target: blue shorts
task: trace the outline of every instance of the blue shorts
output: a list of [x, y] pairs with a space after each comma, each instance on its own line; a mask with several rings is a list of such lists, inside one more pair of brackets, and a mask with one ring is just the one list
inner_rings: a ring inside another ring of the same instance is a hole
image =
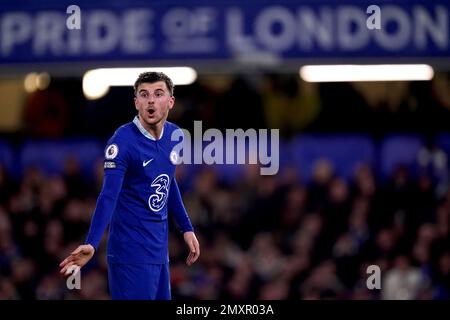
[[113, 300], [171, 300], [170, 285], [169, 263], [163, 264], [128, 264], [108, 263], [108, 272], [110, 293]]

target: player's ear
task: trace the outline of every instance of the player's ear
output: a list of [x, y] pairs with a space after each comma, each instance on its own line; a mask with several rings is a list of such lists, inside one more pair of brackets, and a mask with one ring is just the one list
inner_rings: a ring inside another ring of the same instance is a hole
[[175, 97], [173, 96], [172, 95], [169, 99], [169, 109], [172, 109], [174, 105], [175, 101]]
[[134, 102], [136, 111], [137, 110], [140, 110], [138, 108], [137, 99], [135, 95], [134, 97]]

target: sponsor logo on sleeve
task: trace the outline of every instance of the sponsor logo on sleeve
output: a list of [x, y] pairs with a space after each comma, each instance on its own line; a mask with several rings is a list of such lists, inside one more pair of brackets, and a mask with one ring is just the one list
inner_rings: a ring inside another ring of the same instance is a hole
[[115, 162], [111, 161], [105, 161], [104, 166], [105, 169], [111, 169], [116, 168], [116, 166]]

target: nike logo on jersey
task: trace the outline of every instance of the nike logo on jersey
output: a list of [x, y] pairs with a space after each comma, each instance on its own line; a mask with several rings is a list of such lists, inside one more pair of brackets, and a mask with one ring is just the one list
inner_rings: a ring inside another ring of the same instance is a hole
[[143, 161], [143, 167], [146, 167], [152, 160], [153, 162], [153, 157], [152, 159], [145, 161]]

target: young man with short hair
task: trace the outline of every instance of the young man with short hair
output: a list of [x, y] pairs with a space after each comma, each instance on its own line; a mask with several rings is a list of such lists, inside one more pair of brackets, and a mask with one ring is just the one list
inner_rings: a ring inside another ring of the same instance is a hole
[[107, 252], [109, 286], [112, 299], [149, 299], [166, 300], [171, 299], [168, 248], [168, 212], [172, 214], [190, 251], [186, 263], [191, 266], [200, 256], [200, 247], [188, 215], [184, 207], [175, 178], [175, 167], [180, 156], [172, 149], [176, 144], [171, 138], [172, 132], [180, 128], [166, 120], [169, 112], [174, 106], [175, 98], [173, 94], [174, 86], [171, 79], [163, 73], [155, 72], [145, 72], [140, 74], [134, 85], [134, 101], [138, 114], [133, 121], [118, 128], [106, 145], [104, 167], [104, 180], [85, 244], [78, 247], [60, 265], [62, 274], [69, 274], [71, 265], [82, 267], [91, 259], [98, 247], [106, 226], [110, 224]]

